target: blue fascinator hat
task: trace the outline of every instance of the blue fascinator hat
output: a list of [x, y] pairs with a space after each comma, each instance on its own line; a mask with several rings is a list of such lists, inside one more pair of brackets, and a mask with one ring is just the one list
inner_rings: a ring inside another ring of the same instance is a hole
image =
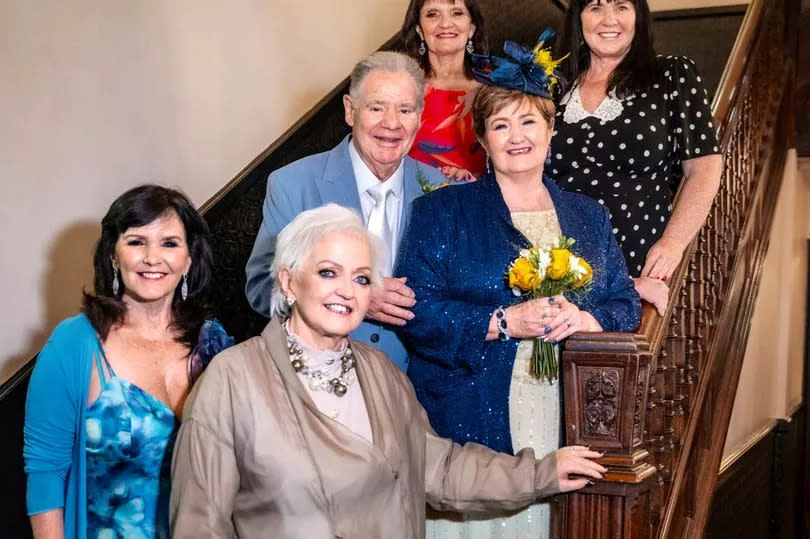
[[503, 49], [508, 58], [503, 58], [491, 55], [471, 54], [473, 76], [481, 83], [508, 89], [518, 90], [528, 94], [551, 99], [555, 87], [561, 79], [556, 73], [556, 68], [568, 55], [557, 60], [553, 60], [550, 49], [543, 44], [554, 36], [554, 30], [548, 26], [539, 37], [535, 46], [530, 49], [512, 41], [505, 41]]

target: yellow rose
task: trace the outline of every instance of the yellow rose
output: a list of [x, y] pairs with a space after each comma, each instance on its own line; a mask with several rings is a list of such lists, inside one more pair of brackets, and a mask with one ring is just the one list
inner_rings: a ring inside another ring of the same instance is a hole
[[516, 287], [525, 292], [534, 290], [541, 282], [536, 268], [532, 262], [526, 258], [520, 257], [514, 261], [509, 270], [509, 285], [511, 289]]
[[569, 257], [572, 255], [568, 249], [552, 249], [551, 252], [552, 261], [547, 271], [548, 278], [555, 280], [559, 280], [566, 276], [569, 269]]
[[582, 258], [578, 258], [578, 265], [585, 269], [586, 271], [574, 285], [575, 289], [576, 288], [580, 287], [586, 283], [591, 280], [593, 272], [591, 267], [587, 261]]

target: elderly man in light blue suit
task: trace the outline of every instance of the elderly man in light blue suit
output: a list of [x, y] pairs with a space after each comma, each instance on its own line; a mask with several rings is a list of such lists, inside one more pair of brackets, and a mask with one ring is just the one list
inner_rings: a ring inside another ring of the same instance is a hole
[[254, 310], [268, 317], [272, 284], [269, 270], [274, 256], [277, 235], [299, 212], [329, 203], [336, 203], [354, 209], [360, 213], [370, 231], [378, 236], [390, 251], [383, 265], [383, 284], [375, 289], [367, 319], [351, 336], [381, 349], [403, 370], [407, 369], [407, 352], [391, 328], [405, 324], [414, 317], [410, 309], [415, 303], [414, 293], [407, 285], [407, 277], [390, 275], [397, 247], [407, 225], [411, 202], [422, 193], [422, 181], [439, 186], [445, 179], [436, 169], [415, 161], [406, 155], [418, 130], [423, 103], [424, 77], [419, 65], [407, 56], [392, 52], [377, 52], [356, 65], [351, 76], [350, 93], [344, 97], [345, 117], [353, 132], [332, 150], [301, 159], [273, 172], [269, 177], [263, 209], [263, 219], [247, 267], [246, 295]]

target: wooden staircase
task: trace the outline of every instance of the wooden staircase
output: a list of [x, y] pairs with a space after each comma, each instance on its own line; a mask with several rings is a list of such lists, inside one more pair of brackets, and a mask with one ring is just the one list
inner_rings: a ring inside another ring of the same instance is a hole
[[783, 175], [787, 150], [794, 144], [795, 90], [799, 1], [793, 0], [752, 0], [712, 105], [725, 166], [722, 184], [707, 221], [670, 281], [672, 300], [663, 318], [646, 305], [638, 334], [581, 334], [570, 338], [563, 354], [566, 432], [567, 444], [583, 444], [607, 453], [604, 462], [610, 469], [604, 480], [578, 493], [555, 500], [554, 536], [570, 538], [700, 538], [707, 521], [740, 374], [772, 218]]
[[[642, 327], [637, 334], [579, 335], [571, 338], [563, 355], [568, 443], [583, 443], [607, 451], [608, 477], [588, 490], [556, 499], [555, 537], [697, 537], [703, 529], [716, 479], [762, 262], [785, 153], [794, 129], [792, 124], [797, 0], [753, 0], [715, 98], [714, 112], [726, 161], [724, 183], [708, 222], [672, 280], [674, 298], [665, 317], [657, 317], [651, 309], [645, 310]], [[331, 148], [346, 134], [341, 97], [347, 86], [346, 80], [203, 206], [216, 254], [217, 314], [231, 333], [242, 340], [258, 333], [267, 321], [250, 310], [244, 297], [244, 269], [260, 220], [268, 173], [301, 157]], [[33, 360], [0, 387], [0, 430], [6, 504], [0, 505], [0, 537], [32, 537], [24, 507], [25, 478], [22, 469], [22, 429], [25, 394]], [[504, 38], [530, 44], [547, 24], [559, 28], [563, 14], [560, 0], [481, 0], [489, 19], [492, 50], [499, 50]], [[657, 41], [663, 51], [691, 54], [701, 67], [707, 84], [718, 75], [709, 76], [705, 57], [689, 47], [695, 43], [682, 32], [717, 24], [701, 14], [692, 21], [656, 18]], [[715, 32], [712, 41], [716, 53], [725, 58], [727, 45]]]

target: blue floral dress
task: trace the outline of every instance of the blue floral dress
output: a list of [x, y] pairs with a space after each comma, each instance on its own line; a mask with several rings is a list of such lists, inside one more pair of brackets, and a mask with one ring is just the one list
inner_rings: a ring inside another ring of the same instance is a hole
[[[87, 503], [87, 536], [91, 539], [145, 539], [169, 537], [169, 522], [170, 464], [179, 420], [167, 405], [139, 387], [115, 375], [100, 346], [101, 354], [95, 358], [102, 389], [98, 399], [89, 406], [86, 413]], [[189, 358], [189, 374], [192, 384], [215, 354], [234, 343], [217, 321], [207, 321], [202, 328], [199, 342]], [[111, 374], [109, 380], [104, 372]]]

